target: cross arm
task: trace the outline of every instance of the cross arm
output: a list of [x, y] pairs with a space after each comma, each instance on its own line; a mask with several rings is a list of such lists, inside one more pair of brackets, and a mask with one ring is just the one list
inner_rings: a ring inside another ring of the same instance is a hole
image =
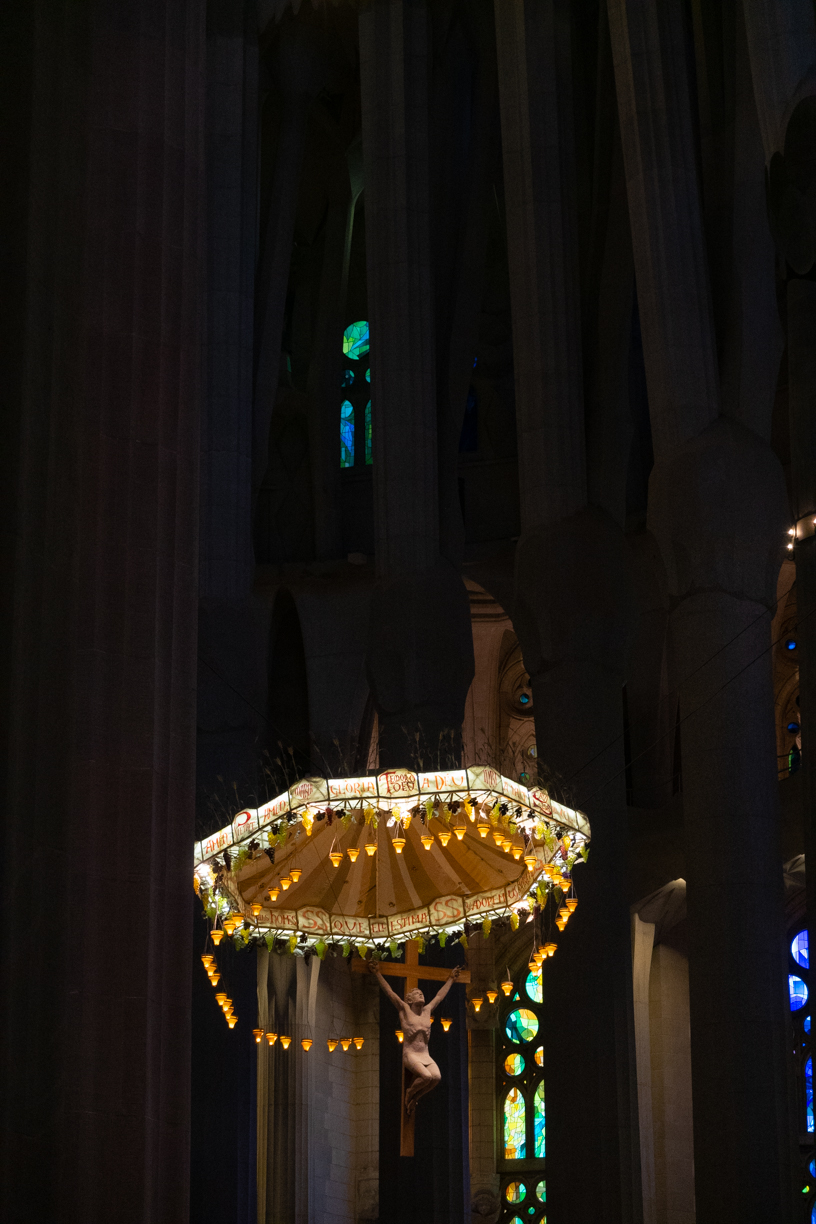
[[[382, 961], [378, 972], [388, 976], [403, 978], [410, 978], [435, 981], [446, 981], [450, 975], [450, 969], [435, 967], [415, 965], [409, 965], [399, 962], [388, 962]], [[368, 973], [368, 962], [356, 957], [351, 963], [352, 972], [363, 973]], [[469, 984], [471, 979], [470, 970], [461, 967], [458, 979], [460, 983]]]

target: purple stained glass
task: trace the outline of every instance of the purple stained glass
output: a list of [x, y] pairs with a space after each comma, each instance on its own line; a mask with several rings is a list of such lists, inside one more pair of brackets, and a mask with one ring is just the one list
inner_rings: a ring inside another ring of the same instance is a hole
[[813, 1074], [812, 1057], [808, 1057], [805, 1064], [805, 1081], [806, 1103], [806, 1121], [807, 1131], [812, 1133], [814, 1129], [813, 1083]]

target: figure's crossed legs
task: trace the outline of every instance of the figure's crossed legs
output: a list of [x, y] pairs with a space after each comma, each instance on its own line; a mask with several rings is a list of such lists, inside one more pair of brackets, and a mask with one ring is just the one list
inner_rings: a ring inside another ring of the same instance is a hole
[[409, 1115], [414, 1112], [418, 1100], [436, 1087], [442, 1078], [437, 1066], [433, 1061], [426, 1065], [422, 1065], [418, 1068], [411, 1068], [409, 1073], [412, 1077], [405, 1095], [405, 1109]]

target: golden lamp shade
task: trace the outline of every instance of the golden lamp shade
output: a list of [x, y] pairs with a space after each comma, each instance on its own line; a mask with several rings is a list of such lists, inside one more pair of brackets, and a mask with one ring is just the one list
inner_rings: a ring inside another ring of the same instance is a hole
[[282, 877], [280, 882], [282, 887], [284, 891], [288, 890], [291, 885], [292, 881], [291, 877], [287, 875], [287, 876]]
[[292, 867], [289, 872], [292, 881], [296, 883], [298, 882], [302, 874], [302, 869], [298, 867]]
[[357, 859], [360, 853], [359, 847], [349, 847], [347, 852], [349, 858], [352, 863], [356, 862]]
[[237, 1022], [238, 1017], [234, 1015], [227, 1016], [227, 1022], [230, 1029], [232, 1030]]
[[512, 846], [512, 854], [513, 858], [517, 861], [521, 858], [522, 852], [522, 847], [516, 844]]
[[288, 1036], [282, 1035], [280, 1038], [281, 1045], [284, 1050], [288, 1050], [292, 1039]]
[[423, 846], [426, 851], [430, 851], [434, 841], [434, 839], [432, 835], [426, 833], [422, 835], [420, 839]]
[[257, 902], [253, 902], [250, 907], [253, 916], [257, 918], [260, 913], [262, 909], [262, 905]]
[[217, 948], [223, 938], [224, 932], [219, 929], [213, 930], [210, 934], [212, 941]]
[[397, 854], [401, 854], [403, 850], [406, 843], [405, 838], [401, 837], [394, 837], [392, 843]]
[[210, 975], [210, 980], [213, 985], [217, 985], [221, 977], [220, 973], [217, 972]]
[[495, 989], [491, 989], [486, 991], [488, 1002], [492, 1005], [495, 1003], [498, 997], [498, 993]]
[[482, 839], [486, 839], [490, 829], [488, 824], [481, 824], [477, 825], [479, 835]]
[[565, 903], [568, 910], [569, 910], [570, 914], [574, 912], [578, 905], [578, 902], [576, 898], [568, 898]]
[[312, 1039], [308, 1038], [301, 1038], [301, 1045], [304, 1051], [308, 1052], [313, 1044]]
[[274, 903], [277, 899], [280, 894], [280, 888], [276, 885], [268, 890], [270, 899]]
[[509, 977], [501, 982], [501, 988], [505, 996], [505, 997], [509, 997], [513, 990], [514, 983]]
[[463, 839], [467, 831], [466, 825], [462, 824], [457, 824], [454, 828], [454, 832], [456, 836], [459, 841], [463, 840]]
[[530, 871], [532, 871], [535, 869], [537, 860], [535, 854], [524, 855], [524, 860], [525, 864]]
[[351, 1038], [343, 1038], [340, 1043], [342, 1048], [344, 1052], [348, 1052], [351, 1044]]
[[358, 1051], [362, 1048], [364, 1041], [364, 1037], [354, 1037], [353, 1040], [355, 1046]]
[[452, 1023], [452, 1020], [448, 1018], [442, 1018], [441, 1021], [442, 1027], [445, 1032], [449, 1031]]
[[404, 1031], [397, 1029], [399, 1030], [395, 1030], [395, 1034], [397, 1038], [399, 1043], [402, 1044], [404, 1040]]
[[333, 1038], [327, 1038], [327, 1045], [330, 1052], [334, 1052], [338, 1044], [338, 1040]]
[[210, 965], [214, 960], [214, 956], [211, 954], [203, 954], [201, 957], [202, 963], [206, 966]]
[[446, 847], [450, 841], [452, 836], [451, 832], [447, 830], [443, 830], [437, 834], [439, 840], [442, 846]]
[[482, 997], [478, 996], [471, 999], [471, 1001], [475, 1013], [478, 1013], [484, 1001]]
[[257, 1028], [252, 1030], [255, 1038], [256, 1044], [260, 1044], [261, 1041], [264, 1034], [264, 1030]]
[[268, 1043], [270, 1047], [274, 1045], [278, 1038], [278, 1034], [275, 1032], [271, 1032], [267, 1031], [266, 1034], [266, 1038]]
[[365, 850], [367, 855], [371, 858], [376, 853], [377, 847], [376, 842], [368, 842], [365, 846]]
[[330, 852], [329, 857], [334, 867], [338, 868], [343, 857], [342, 852], [335, 850]]

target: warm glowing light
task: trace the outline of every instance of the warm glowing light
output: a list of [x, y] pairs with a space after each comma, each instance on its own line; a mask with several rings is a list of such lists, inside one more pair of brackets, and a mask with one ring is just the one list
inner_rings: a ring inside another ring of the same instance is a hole
[[528, 963], [528, 967], [531, 973], [537, 973], [539, 966], [537, 961], [533, 957]]
[[512, 845], [512, 853], [513, 857], [517, 862], [521, 857], [523, 848], [518, 845]]
[[404, 1031], [397, 1029], [399, 1030], [395, 1030], [395, 1034], [400, 1044], [402, 1044], [404, 1040]]
[[340, 1043], [342, 1048], [344, 1052], [348, 1052], [351, 1044], [351, 1038], [343, 1038]]
[[308, 1052], [313, 1044], [312, 1039], [308, 1038], [302, 1038], [301, 1043], [302, 1047], [305, 1052]]
[[358, 1051], [362, 1048], [364, 1041], [364, 1037], [354, 1037], [353, 1039], [355, 1047]]
[[221, 929], [217, 930], [214, 930], [210, 933], [212, 941], [215, 945], [217, 947], [220, 943], [223, 937], [224, 933]]
[[334, 1052], [338, 1044], [338, 1040], [333, 1038], [327, 1038], [327, 1045], [330, 1052]]
[[293, 882], [297, 883], [302, 875], [302, 869], [296, 867], [290, 868], [290, 875]]
[[513, 984], [512, 980], [508, 979], [501, 982], [501, 987], [505, 997], [509, 997], [513, 989]]
[[445, 830], [437, 834], [440, 843], [445, 848], [451, 839], [452, 835], [449, 830]]
[[487, 998], [489, 1003], [493, 1005], [498, 997], [498, 993], [495, 989], [491, 989], [486, 991]]
[[426, 851], [430, 851], [434, 841], [434, 836], [426, 833], [421, 836], [421, 842]]
[[262, 909], [262, 905], [257, 902], [251, 904], [250, 908], [253, 916], [257, 918], [260, 913]]
[[275, 902], [280, 894], [280, 888], [277, 886], [269, 889], [269, 894], [270, 898], [273, 903]]
[[291, 1043], [291, 1037], [283, 1035], [280, 1038], [281, 1045], [284, 1050], [288, 1050]]
[[237, 1022], [238, 1017], [233, 1015], [229, 1017], [227, 1021], [230, 1029], [232, 1030]]
[[527, 854], [529, 855], [524, 855], [524, 860], [525, 864], [530, 871], [532, 871], [535, 869], [537, 861], [536, 856], [532, 854]]
[[221, 977], [220, 973], [217, 972], [210, 975], [210, 980], [213, 985], [217, 985]]
[[477, 825], [478, 832], [481, 838], [484, 839], [486, 838], [490, 830], [488, 824], [484, 824]]
[[794, 547], [792, 543], [788, 543], [786, 547], [787, 547], [788, 550], [793, 550], [793, 546]]
[[544, 951], [547, 957], [552, 957], [557, 949], [557, 945], [552, 942], [548, 942], [544, 947]]
[[795, 528], [790, 528], [787, 533], [791, 536], [795, 536]]
[[405, 845], [405, 839], [401, 837], [394, 837], [392, 843], [397, 854], [401, 854]]
[[368, 842], [365, 846], [365, 850], [368, 856], [372, 858], [376, 851], [377, 847], [375, 842]]
[[578, 902], [576, 898], [568, 898], [565, 904], [570, 913], [574, 912], [578, 905]]
[[218, 1002], [220, 1007], [226, 1001], [227, 997], [226, 993], [222, 991], [223, 992], [218, 992], [215, 996], [216, 1001]]
[[338, 868], [343, 857], [342, 852], [335, 850], [330, 852], [329, 857], [334, 867]]
[[565, 923], [568, 921], [571, 912], [565, 905], [559, 908], [558, 913]]
[[266, 1032], [266, 1038], [268, 1043], [270, 1047], [274, 1046], [274, 1045], [278, 1038], [278, 1034], [275, 1032]]
[[494, 841], [496, 845], [501, 846], [504, 840], [504, 835], [503, 831], [497, 829], [493, 831], [493, 835]]
[[559, 930], [559, 931], [563, 932], [564, 928], [565, 928], [566, 924], [563, 919], [559, 918], [556, 918], [555, 923]]
[[291, 876], [283, 876], [280, 882], [282, 887], [284, 891], [288, 890], [291, 885], [292, 881]]
[[484, 1000], [480, 995], [471, 999], [474, 1010], [477, 1014], [479, 1012]]
[[464, 837], [466, 832], [466, 826], [463, 824], [454, 827], [454, 832], [457, 838], [460, 842]]
[[504, 838], [501, 843], [501, 847], [503, 852], [507, 853], [511, 850], [512, 846], [512, 841], [508, 838]]
[[349, 847], [347, 852], [348, 856], [352, 863], [356, 862], [359, 855], [360, 851], [358, 847]]
[[211, 954], [202, 954], [201, 959], [205, 967], [211, 964], [214, 960], [214, 956]]
[[451, 1019], [445, 1018], [441, 1018], [442, 1029], [446, 1032], [450, 1029], [452, 1023]]
[[256, 1044], [260, 1044], [261, 1040], [263, 1036], [263, 1030], [258, 1028], [252, 1030], [255, 1038]]

